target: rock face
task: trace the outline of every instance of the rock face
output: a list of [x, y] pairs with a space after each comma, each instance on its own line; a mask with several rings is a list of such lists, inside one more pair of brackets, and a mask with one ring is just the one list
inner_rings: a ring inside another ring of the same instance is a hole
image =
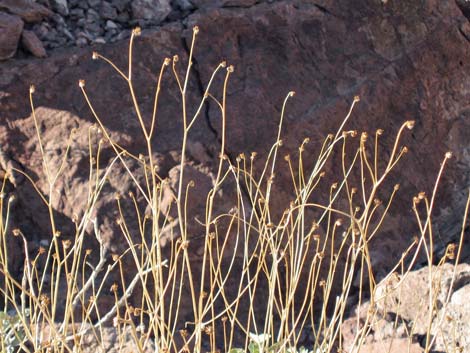
[[[208, 1], [172, 2], [191, 9], [172, 11], [158, 29], [145, 30], [135, 43], [133, 80], [147, 125], [153, 108], [153, 87], [164, 58], [179, 54], [182, 73], [192, 35], [191, 27], [197, 24], [201, 30], [196, 43], [194, 66], [188, 88], [191, 93], [188, 106], [193, 113], [213, 70], [224, 59], [236, 67], [228, 85], [227, 140], [226, 154], [234, 161], [238, 153], [256, 151], [262, 161], [275, 141], [283, 99], [290, 90], [298, 92], [288, 104], [282, 134], [284, 143], [280, 153], [296, 155], [300, 144], [307, 136], [312, 141], [306, 148], [305, 169], [311, 168], [324, 135], [337, 130], [355, 95], [360, 95], [361, 100], [346, 127], [374, 135], [377, 128], [385, 129], [379, 144], [385, 163], [397, 131], [405, 120], [415, 120], [415, 130], [405, 133], [402, 141], [411, 150], [400, 163], [399, 171], [384, 188], [389, 191], [397, 181], [401, 185], [380, 233], [370, 245], [377, 278], [382, 277], [410, 243], [417, 230], [412, 210], [412, 197], [421, 191], [432, 192], [438, 170], [446, 152], [450, 150], [454, 155], [441, 182], [434, 212], [437, 253], [444, 251], [446, 243], [455, 241], [459, 231], [470, 175], [470, 108], [469, 22], [454, 1], [405, 2], [364, 0], [316, 1], [285, 0], [272, 3], [243, 1], [243, 7], [228, 1]], [[74, 139], [70, 165], [56, 186], [59, 192], [54, 204], [61, 229], [74, 229], [71, 219], [86, 202], [88, 149], [87, 132], [94, 119], [77, 85], [78, 79], [85, 79], [88, 92], [97, 112], [113, 137], [120, 145], [137, 155], [146, 148], [127, 87], [114, 71], [101, 61], [91, 61], [92, 48], [72, 48], [55, 52], [44, 60], [11, 60], [0, 65], [0, 147], [30, 174], [44, 193], [47, 189], [27, 95], [31, 82], [36, 86], [35, 102], [48, 157], [55, 168], [65, 152], [70, 130], [75, 127], [79, 133]], [[129, 1], [70, 1], [68, 18], [34, 25], [33, 29], [49, 48], [96, 43], [97, 38], [113, 38], [117, 43], [93, 47], [123, 69], [127, 66], [128, 27], [147, 22], [131, 18], [135, 12]], [[160, 175], [174, 179], [178, 174], [182, 129], [180, 100], [176, 82], [166, 71], [158, 115], [157, 130], [153, 145]], [[215, 104], [210, 104], [193, 126], [188, 143], [188, 165], [204, 190], [212, 182], [220, 145], [221, 131], [220, 114]], [[115, 194], [137, 193], [129, 176], [123, 169], [116, 168], [95, 211], [109, 251], [118, 251], [123, 244], [116, 221]], [[46, 217], [38, 216], [43, 208], [24, 181], [10, 191], [19, 199], [16, 208], [26, 235], [37, 243], [51, 232]], [[282, 211], [292, 198], [290, 174], [282, 167], [275, 179], [273, 200]], [[0, 45], [6, 57], [13, 55], [17, 43], [8, 36], [0, 36], [12, 46]], [[21, 35], [21, 18], [0, 13], [6, 24], [16, 20], [15, 35]], [[115, 154], [108, 145], [103, 147], [103, 163], [109, 163]], [[332, 164], [327, 181], [334, 181], [340, 171], [340, 164]], [[214, 92], [220, 93], [221, 77], [214, 82]], [[464, 258], [469, 259], [469, 248], [466, 242]], [[131, 164], [131, 169], [137, 171], [139, 165]]]
[[3, 13], [0, 13], [0, 60], [4, 60], [13, 57], [16, 53], [18, 42], [20, 38], [23, 27], [23, 22], [20, 17]]
[[[470, 328], [467, 318], [470, 313], [470, 307], [464, 299], [470, 292], [470, 267], [467, 263], [456, 266], [454, 274], [454, 266], [447, 263], [440, 267], [423, 268], [412, 272], [403, 277], [397, 276], [392, 277], [380, 283], [375, 297], [377, 309], [377, 317], [381, 318], [370, 322], [370, 332], [365, 338], [365, 344], [361, 352], [374, 352], [373, 348], [392, 346], [402, 346], [395, 352], [406, 351], [409, 345], [412, 351], [421, 352], [426, 345], [426, 333], [430, 332], [429, 340], [431, 351], [436, 352], [446, 352], [460, 349], [463, 353], [470, 352], [470, 342], [467, 334]], [[357, 330], [357, 322], [362, 328], [366, 321], [367, 309], [370, 303], [364, 303], [357, 312], [357, 316], [346, 320], [342, 325], [345, 348], [350, 349]], [[429, 324], [430, 314], [434, 321], [432, 325]], [[419, 337], [420, 345], [416, 342]]]

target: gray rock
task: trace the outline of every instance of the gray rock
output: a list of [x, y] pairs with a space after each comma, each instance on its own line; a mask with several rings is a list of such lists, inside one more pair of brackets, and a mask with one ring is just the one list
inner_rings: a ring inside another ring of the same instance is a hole
[[64, 16], [68, 15], [69, 13], [69, 9], [67, 0], [51, 0], [54, 10], [58, 12], [60, 14]]
[[189, 0], [175, 0], [174, 3], [177, 7], [183, 11], [190, 11], [194, 9], [195, 9], [195, 7], [193, 3]]
[[101, 3], [100, 14], [103, 19], [115, 20], [117, 17], [118, 16], [117, 9], [108, 2], [104, 1], [103, 1], [102, 5]]
[[112, 0], [112, 5], [120, 12], [126, 11], [130, 3], [130, 1], [128, 0]]
[[88, 0], [88, 4], [89, 6], [94, 8], [98, 8], [101, 3], [101, 0]]
[[92, 8], [91, 8], [87, 10], [87, 14], [86, 17], [87, 21], [99, 21], [100, 19], [100, 14]]
[[21, 41], [24, 48], [26, 49], [35, 56], [41, 58], [46, 57], [47, 55], [46, 51], [41, 41], [36, 35], [33, 31], [25, 30], [23, 30], [22, 34], [22, 38]]
[[105, 44], [106, 42], [105, 38], [101, 37], [99, 37], [95, 39], [92, 42], [92, 43], [97, 44]]
[[132, 2], [132, 15], [133, 19], [138, 20], [150, 20], [154, 23], [158, 24], [162, 22], [170, 13], [172, 9], [169, 0], [136, 0]]
[[72, 8], [69, 13], [70, 17], [75, 18], [83, 18], [85, 16], [85, 12], [84, 9], [78, 8]]
[[75, 43], [78, 47], [83, 47], [88, 45], [88, 42], [86, 38], [82, 37], [81, 37], [77, 39]]
[[109, 30], [113, 29], [117, 29], [119, 28], [118, 24], [117, 24], [114, 22], [110, 20], [107, 20], [105, 26], [106, 29]]
[[11, 15], [4, 13], [0, 12], [0, 60], [5, 60], [14, 56], [16, 52], [23, 28], [24, 24], [20, 17], [15, 15]]

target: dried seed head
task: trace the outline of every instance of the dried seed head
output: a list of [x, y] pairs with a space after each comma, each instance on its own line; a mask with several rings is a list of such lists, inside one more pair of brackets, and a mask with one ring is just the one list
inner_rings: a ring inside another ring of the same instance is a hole
[[409, 150], [407, 146], [403, 146], [401, 150], [403, 154], [404, 153], [408, 153]]
[[119, 255], [117, 254], [112, 254], [112, 259], [115, 263], [116, 262], [119, 260]]
[[251, 152], [250, 159], [253, 161], [257, 155], [257, 152]]
[[78, 81], [78, 83], [80, 88], [86, 87], [85, 86], [85, 80], [81, 79]]
[[187, 338], [188, 336], [188, 331], [186, 329], [183, 329], [179, 330], [179, 333], [182, 338]]
[[290, 161], [290, 155], [288, 154], [284, 156], [284, 160], [288, 162]]
[[15, 237], [18, 237], [21, 233], [21, 232], [18, 228], [14, 228], [12, 232]]
[[331, 186], [332, 189], [336, 189], [338, 187], [338, 183], [336, 182], [334, 182]]
[[446, 257], [450, 259], [451, 260], [455, 259], [455, 256], [456, 244], [452, 243], [448, 245], [446, 251]]
[[450, 151], [446, 152], [445, 157], [447, 159], [453, 158], [452, 157], [452, 153], [453, 152]]
[[209, 336], [211, 336], [213, 332], [212, 326], [206, 326], [204, 329], [204, 333]]
[[99, 54], [95, 51], [93, 51], [92, 55], [92, 59], [95, 60], [97, 60], [99, 58]]
[[58, 238], [59, 237], [61, 236], [61, 231], [57, 230], [56, 230], [54, 234], [54, 236]]
[[31, 94], [35, 93], [35, 86], [31, 84], [29, 88], [30, 95]]
[[400, 186], [400, 184], [395, 184], [394, 186], [394, 190], [397, 191], [399, 190]]
[[87, 256], [91, 255], [92, 251], [92, 249], [86, 249], [85, 252], [86, 257]]
[[64, 249], [66, 249], [70, 248], [71, 244], [71, 241], [67, 239], [67, 240], [62, 241], [62, 245]]
[[197, 25], [193, 27], [193, 32], [194, 34], [198, 34], [199, 32], [199, 28]]
[[225, 68], [227, 64], [225, 60], [221, 62], [220, 65], [222, 68]]
[[377, 135], [382, 135], [384, 131], [383, 129], [378, 129], [376, 132]]
[[171, 60], [170, 58], [166, 57], [164, 60], [164, 61], [163, 65], [166, 66], [168, 66], [170, 64]]
[[419, 192], [418, 194], [418, 198], [421, 200], [423, 200], [426, 196], [425, 192]]
[[40, 296], [40, 302], [41, 306], [48, 306], [50, 303], [50, 299], [47, 295], [43, 294], [41, 295]]
[[186, 249], [189, 247], [189, 241], [187, 240], [183, 241], [181, 243], [181, 248], [185, 250]]
[[368, 136], [367, 132], [362, 132], [361, 135], [361, 142], [365, 142], [367, 140]]
[[292, 97], [296, 94], [295, 91], [290, 91], [288, 95], [290, 97]]
[[351, 195], [353, 195], [357, 193], [357, 188], [356, 187], [352, 187], [351, 191]]
[[15, 195], [11, 195], [8, 200], [9, 203], [11, 203], [15, 201], [16, 199]]
[[141, 28], [139, 27], [135, 27], [132, 32], [133, 35], [136, 36], [140, 36], [141, 34]]
[[338, 227], [342, 225], [343, 224], [343, 220], [342, 219], [338, 219], [337, 221], [336, 219], [335, 225]]
[[173, 62], [175, 63], [179, 61], [179, 56], [178, 55], [174, 55], [173, 58]]
[[319, 227], [317, 222], [313, 221], [311, 227], [311, 231], [313, 232], [317, 230], [318, 228]]
[[229, 73], [233, 73], [234, 71], [234, 67], [235, 66], [231, 65], [227, 68], [227, 70]]
[[414, 120], [410, 120], [405, 122], [406, 126], [409, 130], [413, 129], [414, 125], [415, 127], [415, 122]]
[[119, 192], [116, 192], [115, 195], [115, 200], [120, 200], [122, 196]]
[[382, 205], [382, 201], [380, 199], [376, 198], [373, 200], [373, 201], [376, 206], [380, 205], [381, 203]]
[[360, 101], [360, 97], [361, 96], [357, 95], [355, 96], [354, 97], [354, 102], [359, 102]]
[[117, 283], [113, 283], [111, 287], [110, 286], [110, 291], [114, 293], [116, 293], [118, 289], [118, 285]]

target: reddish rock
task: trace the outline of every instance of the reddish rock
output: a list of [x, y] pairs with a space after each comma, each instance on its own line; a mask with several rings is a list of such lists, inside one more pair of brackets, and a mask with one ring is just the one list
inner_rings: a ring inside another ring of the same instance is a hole
[[22, 33], [22, 39], [21, 39], [23, 47], [25, 48], [31, 53], [35, 56], [41, 58], [46, 57], [47, 55], [46, 51], [42, 43], [33, 31], [24, 30]]
[[26, 22], [30, 23], [39, 22], [48, 17], [52, 16], [53, 13], [49, 9], [42, 5], [36, 3], [32, 1], [24, 0], [0, 0], [0, 10], [3, 10], [20, 17]]
[[20, 37], [23, 29], [23, 22], [20, 17], [0, 12], [0, 60], [4, 60], [12, 57], [15, 55]]
[[[361, 96], [361, 101], [346, 127], [373, 134], [378, 127], [386, 130], [378, 147], [386, 161], [396, 133], [404, 120], [415, 119], [415, 130], [406, 133], [403, 142], [411, 149], [384, 190], [399, 182], [401, 187], [380, 233], [370, 247], [378, 279], [399, 257], [417, 230], [411, 210], [411, 198], [419, 191], [432, 191], [436, 175], [445, 152], [452, 149], [455, 157], [443, 178], [435, 209], [437, 250], [459, 233], [470, 172], [468, 145], [470, 126], [470, 82], [469, 41], [461, 30], [468, 21], [454, 2], [430, 1], [422, 3], [389, 1], [383, 5], [376, 1], [320, 1], [316, 4], [289, 0], [272, 4], [262, 3], [247, 8], [207, 9], [193, 12], [187, 19], [187, 29], [178, 23], [171, 23], [135, 39], [133, 79], [146, 124], [150, 123], [156, 76], [165, 57], [180, 56], [176, 71], [183, 77], [188, 52], [181, 41], [182, 35], [187, 48], [192, 36], [191, 25], [199, 24], [200, 30], [195, 49], [195, 71], [190, 75], [188, 107], [192, 114], [214, 68], [224, 59], [236, 67], [228, 85], [227, 140], [226, 153], [234, 160], [238, 153], [256, 151], [260, 154], [256, 165], [259, 169], [276, 136], [282, 102], [289, 90], [298, 92], [288, 104], [282, 135], [284, 143], [280, 153], [297, 155], [298, 147], [306, 136], [312, 141], [306, 148], [305, 169], [311, 168], [323, 137], [338, 128], [356, 94]], [[77, 85], [78, 79], [85, 79], [90, 98], [108, 131], [119, 144], [134, 154], [144, 153], [146, 148], [126, 84], [111, 68], [101, 61], [91, 61], [91, 50], [74, 48], [64, 51], [44, 60], [8, 62], [0, 67], [0, 90], [8, 94], [2, 100], [0, 135], [0, 145], [30, 173], [42, 191], [48, 191], [27, 96], [30, 83], [37, 85], [35, 99], [43, 137], [52, 165], [56, 168], [65, 150], [65, 143], [72, 128], [78, 128], [81, 134], [76, 138], [70, 165], [56, 185], [59, 195], [53, 206], [62, 217], [61, 227], [69, 227], [72, 215], [83, 208], [87, 190], [88, 164], [86, 132], [94, 119]], [[161, 177], [171, 177], [178, 175], [182, 130], [180, 96], [172, 73], [169, 69], [164, 75], [153, 148]], [[206, 190], [216, 170], [221, 134], [220, 111], [211, 103], [208, 111], [197, 120], [191, 131], [190, 157], [188, 161], [197, 184]], [[126, 246], [116, 222], [116, 191], [126, 196], [129, 191], [137, 192], [134, 184], [122, 166], [116, 166], [95, 209], [109, 251], [119, 251]], [[27, 192], [18, 190], [23, 222], [28, 228], [27, 236], [34, 239], [51, 232], [46, 217], [37, 217], [42, 205]], [[292, 198], [291, 179], [287, 169], [280, 167], [275, 179], [272, 208], [282, 213]], [[127, 63], [127, 41], [101, 47], [100, 51], [125, 70]], [[333, 163], [328, 169], [329, 182], [341, 174], [340, 163]], [[102, 156], [104, 165], [112, 160], [114, 152], [106, 145]], [[216, 79], [212, 92], [220, 94], [223, 74]], [[127, 197], [126, 211], [132, 221], [133, 205]], [[141, 179], [138, 162], [133, 161], [130, 167]], [[319, 191], [315, 198], [322, 202], [325, 191]], [[330, 185], [325, 182], [320, 188], [327, 191]]]

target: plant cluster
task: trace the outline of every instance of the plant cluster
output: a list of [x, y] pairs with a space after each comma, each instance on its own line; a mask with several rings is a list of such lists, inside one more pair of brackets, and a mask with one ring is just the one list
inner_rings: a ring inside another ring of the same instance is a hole
[[[223, 351], [232, 353], [333, 352], [344, 350], [341, 326], [347, 312], [354, 281], [360, 281], [359, 305], [370, 293], [372, 299], [367, 320], [371, 322], [378, 313], [373, 299], [377, 285], [369, 247], [372, 240], [381, 235], [381, 227], [399, 187], [395, 185], [386, 201], [378, 200], [380, 189], [408, 149], [400, 143], [402, 135], [415, 124], [407, 120], [399, 130], [387, 160], [379, 153], [379, 141], [384, 131], [379, 128], [372, 136], [345, 128], [359, 97], [354, 98], [350, 110], [336, 132], [326, 137], [312, 167], [306, 168], [305, 160], [314, 158], [305, 149], [308, 139], [303, 141], [295, 158], [287, 155], [280, 159], [284, 113], [293, 91], [286, 96], [282, 108], [277, 137], [262, 167], [255, 163], [256, 154], [241, 154], [233, 160], [226, 155], [225, 128], [228, 84], [234, 68], [223, 62], [216, 67], [192, 116], [188, 112], [188, 88], [196, 39], [199, 31], [195, 26], [187, 65], [183, 73], [177, 56], [164, 59], [156, 83], [153, 115], [147, 120], [141, 112], [132, 79], [132, 59], [133, 43], [140, 34], [140, 29], [134, 30], [130, 39], [128, 68], [124, 71], [98, 52], [92, 56], [111, 65], [128, 86], [147, 149], [137, 157], [114, 141], [93, 105], [84, 81], [80, 79], [79, 86], [97, 123], [89, 131], [89, 183], [88, 202], [81, 219], [75, 219], [76, 231], [72, 237], [64, 238], [56, 226], [53, 207], [55, 185], [65, 170], [70, 144], [59, 168], [53, 171], [45, 154], [33, 100], [34, 86], [30, 90], [31, 109], [36, 126], [38, 143], [43, 154], [44, 172], [49, 185], [48, 192], [37, 190], [49, 212], [52, 232], [50, 245], [31, 256], [26, 250], [22, 278], [14, 278], [8, 271], [7, 233], [9, 225], [10, 201], [0, 199], [2, 217], [0, 223], [0, 273], [3, 278], [0, 347], [3, 352], [80, 352], [85, 335], [94, 337], [100, 346], [103, 339], [103, 327], [113, 325], [120, 338], [130, 331], [136, 351], [175, 352]], [[219, 108], [221, 120], [221, 145], [213, 186], [206, 198], [205, 219], [200, 221], [204, 229], [202, 260], [196, 265], [189, 249], [193, 240], [187, 225], [194, 220], [187, 210], [188, 196], [197, 185], [184, 182], [188, 136], [208, 100]], [[161, 205], [166, 178], [158, 174], [152, 145], [156, 124], [163, 74], [170, 69], [180, 91], [183, 128], [179, 182], [174, 191], [173, 209], [178, 214], [175, 219]], [[107, 254], [97, 223], [92, 214], [111, 170], [119, 163], [127, 170], [143, 200], [139, 203], [133, 192], [128, 195], [134, 203], [139, 232], [132, 234], [122, 208], [122, 195], [116, 195], [117, 221], [128, 249], [121, 254]], [[431, 214], [434, 206], [436, 188], [430, 196], [420, 193], [413, 202], [420, 233], [404, 250], [402, 257], [390, 273], [404, 278], [413, 267], [419, 254], [424, 252], [430, 264], [434, 263]], [[294, 193], [279, 218], [274, 211], [280, 207], [272, 201], [276, 170], [287, 167], [291, 174]], [[315, 199], [315, 191], [324, 187], [326, 168], [336, 150], [341, 156], [339, 181], [328, 186], [328, 199], [324, 202]], [[233, 188], [235, 207], [222, 213], [216, 213], [217, 194], [228, 185]], [[94, 258], [84, 239], [91, 223], [100, 253]], [[359, 327], [351, 351], [358, 351], [370, 328], [366, 322]], [[100, 297], [110, 289], [114, 296], [113, 308], [102, 312]], [[100, 154], [105, 144], [114, 150], [115, 158], [104, 166]], [[441, 261], [459, 261], [461, 243], [449, 250]], [[160, 241], [162, 232], [175, 229], [179, 235], [164, 247]], [[192, 308], [190, 321], [185, 320], [181, 312], [182, 301], [189, 301]], [[222, 93], [212, 93], [213, 82], [222, 76]], [[302, 347], [301, 335], [307, 331], [310, 335], [309, 347]], [[130, 170], [129, 161], [140, 163], [140, 176]], [[129, 262], [134, 269], [134, 277], [127, 281], [125, 273]], [[13, 233], [22, 239], [27, 250], [27, 237], [17, 228]], [[432, 310], [434, 297], [430, 294], [429, 322], [434, 320]], [[236, 292], [227, 292], [227, 283], [238, 283]], [[437, 185], [450, 154], [446, 155], [438, 175]], [[433, 336], [426, 337], [426, 352], [431, 349]], [[92, 137], [99, 132], [102, 137], [95, 146]], [[360, 175], [361, 183], [355, 184], [354, 173]], [[184, 297], [184, 289], [188, 289], [190, 297]], [[430, 269], [430, 286], [433, 280], [433, 273]]]

